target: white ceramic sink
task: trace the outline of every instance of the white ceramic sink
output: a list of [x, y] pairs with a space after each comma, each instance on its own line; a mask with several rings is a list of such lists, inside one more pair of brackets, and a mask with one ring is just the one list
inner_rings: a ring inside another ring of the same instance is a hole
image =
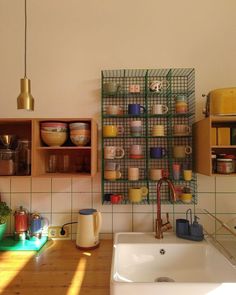
[[221, 294], [228, 295], [236, 295], [236, 268], [211, 244], [205, 240], [198, 242], [194, 242], [177, 238], [173, 233], [165, 233], [164, 239], [160, 240], [155, 239], [153, 233], [116, 233], [114, 241], [113, 256], [111, 274], [111, 295], [137, 295], [141, 294], [144, 295], [161, 294], [168, 295], [172, 294], [191, 295], [216, 295]]

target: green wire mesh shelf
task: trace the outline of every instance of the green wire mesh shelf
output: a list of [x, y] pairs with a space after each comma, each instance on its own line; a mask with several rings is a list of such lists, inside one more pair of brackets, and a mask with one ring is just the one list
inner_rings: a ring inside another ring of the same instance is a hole
[[[195, 72], [193, 68], [172, 68], [168, 69], [135, 69], [103, 70], [101, 73], [101, 102], [102, 126], [107, 125], [123, 126], [124, 132], [116, 137], [102, 137], [102, 200], [104, 204], [109, 204], [105, 196], [108, 194], [120, 194], [124, 197], [121, 204], [129, 204], [128, 191], [129, 187], [137, 187], [146, 186], [149, 191], [148, 195], [138, 204], [152, 204], [156, 203], [156, 188], [157, 182], [149, 179], [149, 169], [154, 168], [167, 170], [169, 177], [173, 182], [175, 186], [185, 188], [193, 194], [192, 204], [197, 204], [197, 182], [196, 175], [194, 172], [191, 181], [183, 181], [182, 175], [179, 181], [174, 181], [172, 167], [173, 163], [179, 163], [185, 169], [193, 169], [193, 161], [192, 154], [188, 155], [184, 158], [174, 158], [173, 153], [173, 145], [183, 145], [192, 147], [193, 143], [192, 133], [182, 136], [175, 136], [173, 133], [173, 126], [178, 124], [187, 125], [191, 128], [195, 118]], [[122, 178], [114, 181], [109, 181], [104, 178], [104, 169], [106, 161], [111, 161], [119, 163]], [[124, 148], [125, 152], [125, 156], [121, 159], [108, 160], [103, 157], [104, 146], [119, 146]], [[185, 95], [188, 107], [188, 112], [181, 114], [175, 112], [175, 99], [177, 95]], [[130, 146], [135, 144], [142, 145], [144, 158], [142, 159], [131, 159], [129, 156], [130, 150]], [[149, 90], [149, 83], [156, 80], [161, 81], [167, 81], [167, 87], [158, 93], [154, 93]], [[152, 159], [150, 156], [150, 147], [164, 147], [168, 153], [161, 159]], [[136, 120], [142, 120], [142, 133], [138, 136], [132, 136], [130, 132], [130, 122]], [[128, 114], [128, 104], [139, 104], [145, 107], [146, 111], [139, 116]], [[140, 167], [140, 177], [138, 181], [128, 181], [128, 167]], [[168, 112], [165, 114], [152, 115], [152, 107], [155, 104], [162, 104], [168, 106]], [[124, 113], [117, 115], [112, 115], [105, 113], [109, 105], [118, 105], [122, 107]], [[104, 88], [104, 83], [114, 82], [119, 85], [119, 91], [111, 94], [106, 92]], [[164, 125], [164, 136], [152, 137], [152, 127], [155, 125]], [[169, 200], [169, 189], [163, 184], [161, 193], [162, 203], [172, 203]], [[139, 93], [130, 93], [130, 85], [139, 85]], [[175, 204], [183, 204], [179, 199]]]

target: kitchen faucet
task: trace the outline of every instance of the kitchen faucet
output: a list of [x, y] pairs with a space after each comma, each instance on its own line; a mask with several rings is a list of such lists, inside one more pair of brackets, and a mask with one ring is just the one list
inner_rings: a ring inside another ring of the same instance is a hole
[[166, 217], [167, 221], [163, 225], [161, 215], [161, 192], [160, 194], [162, 184], [165, 183], [167, 183], [169, 188], [170, 188], [172, 195], [172, 200], [175, 201], [176, 201], [176, 194], [173, 183], [172, 184], [171, 180], [165, 177], [164, 177], [160, 179], [157, 184], [157, 212], [156, 225], [156, 229], [155, 238], [160, 239], [164, 238], [163, 237], [163, 232], [169, 230], [167, 229], [171, 229], [172, 227], [169, 221], [169, 215], [167, 212]]

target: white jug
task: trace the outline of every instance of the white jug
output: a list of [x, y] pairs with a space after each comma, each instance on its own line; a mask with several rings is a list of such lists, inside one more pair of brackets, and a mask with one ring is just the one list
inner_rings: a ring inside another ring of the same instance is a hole
[[83, 210], [79, 210], [76, 241], [76, 246], [81, 249], [91, 249], [95, 248], [99, 246], [99, 233], [100, 231], [102, 218], [101, 217], [101, 213], [94, 209], [81, 209]]

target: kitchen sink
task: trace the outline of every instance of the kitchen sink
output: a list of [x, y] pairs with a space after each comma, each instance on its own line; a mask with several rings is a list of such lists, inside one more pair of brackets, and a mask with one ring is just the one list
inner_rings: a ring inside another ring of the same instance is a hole
[[155, 239], [154, 233], [116, 233], [114, 240], [110, 287], [111, 295], [122, 295], [126, 294], [133, 295], [146, 294], [150, 295], [155, 294], [182, 294], [201, 295], [236, 294], [236, 268], [221, 252], [206, 239], [197, 242], [185, 240], [176, 237], [174, 233], [165, 233], [164, 239]]

